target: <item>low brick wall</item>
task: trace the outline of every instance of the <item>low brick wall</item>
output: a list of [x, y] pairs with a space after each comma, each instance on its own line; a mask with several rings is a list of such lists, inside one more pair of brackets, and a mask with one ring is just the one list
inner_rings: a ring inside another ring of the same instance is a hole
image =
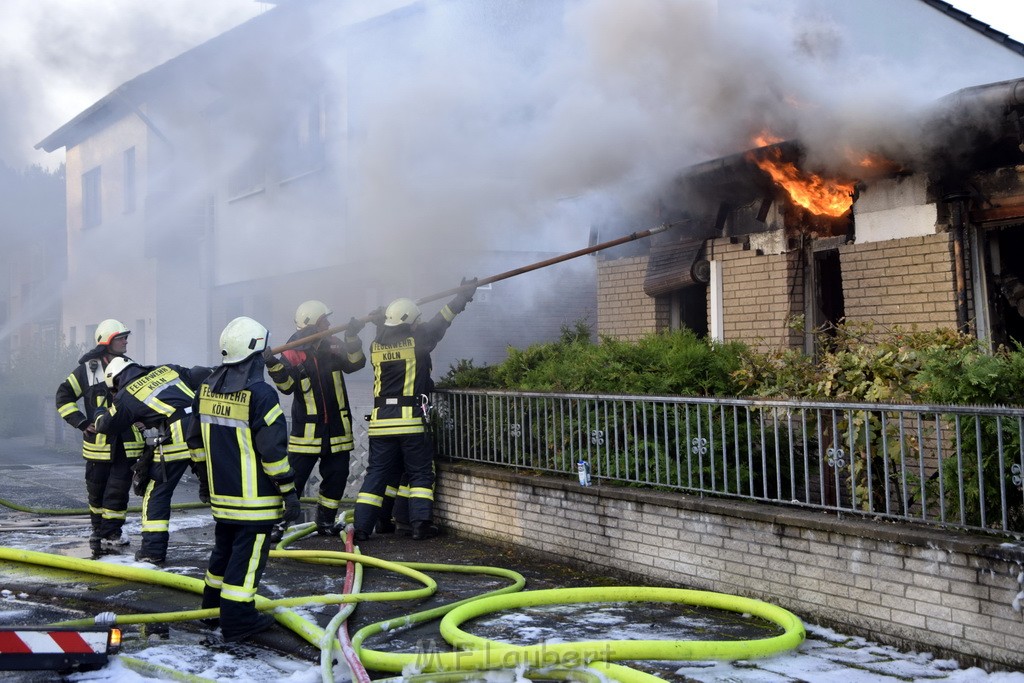
[[907, 649], [926, 649], [984, 668], [1024, 669], [1024, 623], [1011, 604], [1023, 587], [1017, 582], [1024, 562], [1024, 545], [1000, 543], [999, 539], [912, 525], [838, 518], [830, 514], [758, 504], [604, 486], [580, 487], [574, 477], [525, 475], [494, 467], [450, 462], [440, 464], [435, 507], [438, 522], [460, 533], [524, 547], [553, 558], [642, 577], [645, 582], [724, 592], [768, 601], [793, 611], [804, 620]]

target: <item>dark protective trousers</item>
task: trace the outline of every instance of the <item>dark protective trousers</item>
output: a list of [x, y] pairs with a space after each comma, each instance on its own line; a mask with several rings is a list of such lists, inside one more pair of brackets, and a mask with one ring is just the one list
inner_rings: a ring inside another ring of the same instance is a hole
[[255, 608], [255, 596], [267, 562], [271, 545], [269, 537], [273, 525], [256, 525], [234, 524], [217, 521], [215, 528], [215, 544], [210, 557], [205, 583], [202, 604], [203, 608], [220, 608], [220, 624], [223, 636], [227, 639], [250, 630], [259, 611]]
[[165, 558], [169, 539], [169, 522], [172, 494], [190, 463], [189, 459], [162, 462], [157, 454], [150, 469], [151, 479], [143, 499], [142, 524], [142, 541], [140, 552], [146, 556], [156, 559]]
[[409, 526], [408, 489], [408, 481], [403, 472], [402, 476], [388, 483], [382, 503], [379, 519], [393, 522], [398, 525]]
[[432, 522], [434, 474], [434, 449], [432, 439], [425, 433], [405, 435], [370, 437], [367, 472], [355, 506], [355, 530], [370, 534], [382, 512], [383, 501], [389, 484], [393, 486], [402, 476], [403, 468], [410, 492], [408, 500], [408, 520], [410, 524], [421, 521]]
[[111, 452], [111, 461], [87, 461], [85, 475], [88, 503], [90, 508], [93, 534], [105, 538], [119, 538], [126, 517], [131, 483], [130, 462], [121, 448], [114, 447]]
[[325, 524], [333, 524], [338, 510], [338, 502], [343, 496], [347, 483], [350, 467], [350, 451], [342, 451], [333, 453], [327, 452], [330, 448], [329, 439], [325, 438], [323, 452], [319, 455], [289, 453], [289, 462], [295, 474], [295, 487], [301, 497], [313, 468], [318, 460], [321, 479], [318, 502], [318, 521], [323, 520]]

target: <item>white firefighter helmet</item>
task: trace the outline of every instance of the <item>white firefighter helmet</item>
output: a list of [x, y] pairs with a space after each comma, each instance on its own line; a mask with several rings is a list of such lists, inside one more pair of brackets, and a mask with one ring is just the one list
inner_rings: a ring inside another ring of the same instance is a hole
[[234, 364], [245, 360], [256, 353], [262, 353], [267, 346], [269, 334], [268, 330], [261, 324], [253, 319], [242, 315], [230, 321], [221, 333], [219, 341], [223, 364]]
[[100, 322], [96, 329], [96, 342], [100, 345], [108, 345], [117, 336], [130, 334], [130, 330], [121, 322], [115, 319], [107, 319]]
[[308, 326], [317, 324], [321, 317], [331, 315], [332, 311], [322, 302], [318, 300], [310, 300], [304, 302], [297, 307], [295, 315], [295, 322], [296, 328], [300, 330]]
[[392, 327], [404, 324], [413, 324], [419, 319], [421, 312], [418, 306], [413, 300], [406, 298], [399, 298], [390, 303], [385, 312], [385, 326]]
[[105, 368], [104, 379], [107, 387], [113, 390], [116, 377], [128, 367], [137, 364], [133, 361], [120, 356], [112, 359]]

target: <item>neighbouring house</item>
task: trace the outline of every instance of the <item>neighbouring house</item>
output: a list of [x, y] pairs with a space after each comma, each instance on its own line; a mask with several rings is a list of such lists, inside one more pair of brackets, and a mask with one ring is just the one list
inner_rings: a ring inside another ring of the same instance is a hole
[[[884, 146], [859, 150], [863, 164], [842, 177], [819, 174], [808, 165], [801, 140], [751, 140], [750, 150], [687, 167], [642, 223], [668, 223], [673, 227], [650, 241], [601, 255], [598, 268], [598, 333], [623, 339], [683, 327], [718, 340], [741, 340], [762, 349], [799, 348], [814, 352], [814, 329], [844, 320], [871, 323], [878, 328], [955, 328], [972, 332], [991, 346], [1024, 341], [1024, 267], [1013, 257], [1024, 239], [1024, 185], [1020, 171], [1024, 153], [1024, 79], [1024, 46], [943, 2], [925, 0], [901, 5], [902, 15], [891, 17], [886, 35], [912, 36], [897, 29], [901, 16], [916, 40], [932, 29], [938, 34], [920, 48], [943, 44], [945, 60], [990, 55], [992, 68], [978, 74], [1002, 81], [967, 87], [953, 78], [945, 85], [955, 92], [939, 99], [919, 121], [933, 145], [910, 161], [888, 157]], [[832, 19], [851, 21], [852, 6], [870, 18], [869, 8], [850, 2]], [[906, 58], [915, 47], [909, 36], [894, 47]], [[884, 54], [886, 45], [867, 45]]]
[[[465, 219], [462, 234], [480, 234], [479, 216], [459, 213], [456, 198], [437, 196], [454, 207], [445, 215], [418, 215], [400, 186], [389, 186], [379, 158], [366, 159], [369, 141], [401, 141], [401, 131], [392, 133], [378, 112], [402, 67], [420, 58], [419, 42], [436, 33], [446, 11], [458, 14], [460, 21], [492, 28], [488, 39], [518, 50], [531, 23], [497, 4], [408, 0], [342, 3], [331, 0], [294, 0], [279, 3], [253, 19], [125, 83], [38, 143], [46, 151], [66, 150], [68, 274], [63, 289], [62, 331], [68, 340], [86, 340], [99, 320], [114, 316], [132, 327], [130, 354], [143, 362], [214, 363], [218, 335], [226, 322], [239, 315], [251, 315], [271, 328], [271, 345], [282, 344], [295, 329], [291, 317], [301, 300], [321, 298], [335, 311], [331, 324], [340, 325], [399, 296], [423, 297], [458, 285], [462, 277], [484, 277], [565, 251], [565, 244], [518, 240], [510, 229], [504, 242], [457, 238], [447, 226]], [[435, 354], [437, 372], [462, 357], [486, 364], [503, 359], [507, 343], [523, 345], [556, 337], [561, 326], [597, 313], [593, 259], [540, 280], [529, 278], [484, 289]], [[570, 245], [583, 246], [589, 226], [583, 224]], [[431, 317], [443, 302], [423, 306]], [[430, 181], [429, 168], [411, 181]], [[533, 324], [519, 323], [528, 312]]]

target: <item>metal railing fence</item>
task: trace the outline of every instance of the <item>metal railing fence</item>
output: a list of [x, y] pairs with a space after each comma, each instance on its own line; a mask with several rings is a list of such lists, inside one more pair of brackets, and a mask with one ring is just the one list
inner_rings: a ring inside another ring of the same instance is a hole
[[740, 498], [964, 528], [1017, 534], [1024, 533], [1024, 408], [843, 403], [656, 396], [561, 394], [446, 389], [435, 394], [435, 435], [441, 456], [576, 477], [578, 462], [586, 462], [595, 483], [616, 482], [705, 495]]

